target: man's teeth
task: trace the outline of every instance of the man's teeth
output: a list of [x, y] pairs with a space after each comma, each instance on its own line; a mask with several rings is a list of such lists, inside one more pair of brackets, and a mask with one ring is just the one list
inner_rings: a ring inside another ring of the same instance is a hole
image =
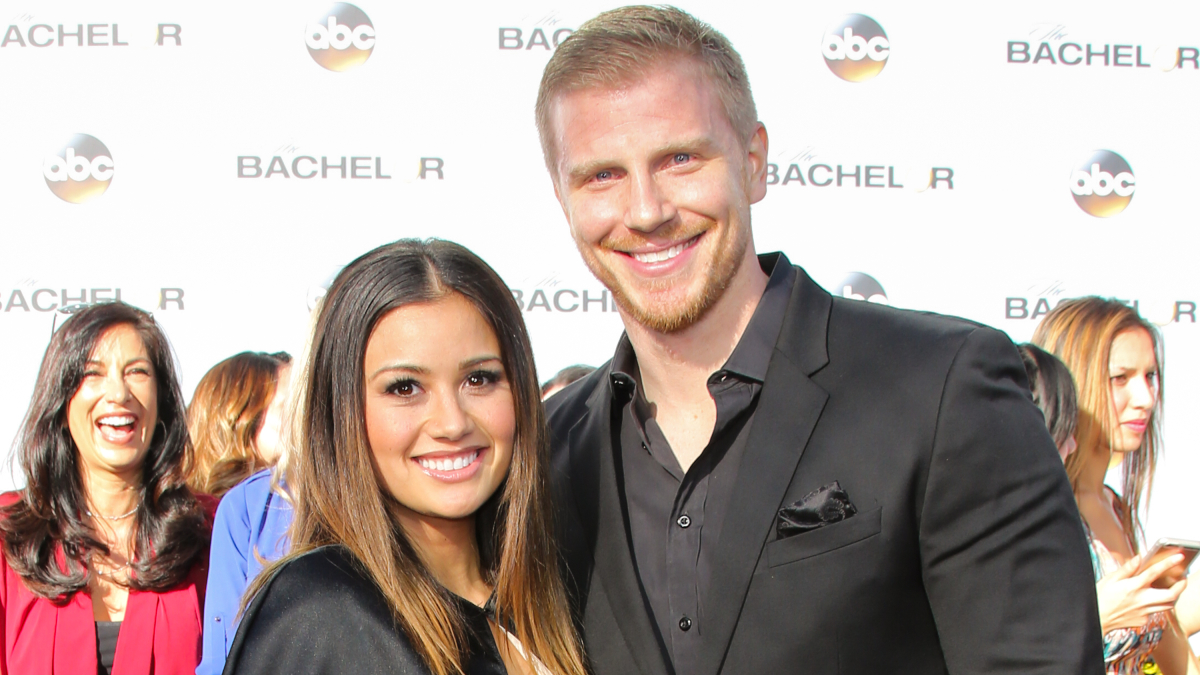
[[644, 263], [653, 263], [668, 260], [674, 258], [687, 248], [690, 243], [690, 239], [688, 242], [681, 243], [662, 251], [647, 253], [631, 253], [630, 255], [639, 262]]
[[450, 471], [462, 469], [474, 462], [478, 455], [477, 451], [466, 455], [457, 457], [453, 459], [439, 459], [419, 458], [419, 462], [422, 468], [439, 471]]
[[103, 425], [115, 427], [126, 426], [134, 424], [136, 420], [133, 416], [109, 416], [100, 419], [99, 423]]

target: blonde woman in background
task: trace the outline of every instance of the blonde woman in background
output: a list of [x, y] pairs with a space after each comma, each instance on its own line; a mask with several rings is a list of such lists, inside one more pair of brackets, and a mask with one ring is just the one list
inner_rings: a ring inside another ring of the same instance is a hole
[[242, 352], [226, 359], [209, 370], [198, 384], [188, 407], [188, 426], [195, 450], [195, 467], [189, 481], [193, 491], [209, 494], [219, 499], [230, 489], [256, 472], [273, 465], [279, 453], [278, 446], [282, 405], [286, 395], [291, 356], [285, 352], [270, 354], [259, 352]]
[[[1162, 388], [1160, 340], [1156, 329], [1131, 308], [1115, 300], [1087, 297], [1063, 302], [1045, 317], [1033, 336], [1033, 343], [1061, 358], [1073, 374], [1078, 390], [1077, 450], [1066, 458], [1065, 465], [1091, 544], [1105, 645], [1106, 670], [1110, 674], [1161, 673], [1168, 675], [1198, 675], [1200, 668], [1174, 613], [1174, 605], [1187, 582], [1182, 581], [1168, 589], [1152, 588], [1150, 575], [1137, 573], [1142, 532], [1141, 516], [1147, 503], [1161, 446]], [[1122, 456], [1123, 477], [1120, 495], [1103, 482], [1113, 455]], [[1183, 558], [1177, 555], [1171, 564], [1178, 564]]]
[[293, 452], [293, 414], [303, 387], [302, 378], [308, 353], [307, 345], [295, 364], [288, 357], [279, 374], [280, 385], [271, 400], [269, 416], [258, 433], [258, 448], [263, 457], [270, 461], [270, 468], [258, 470], [224, 494], [217, 509], [213, 527], [214, 542], [211, 549], [204, 614], [203, 652], [197, 675], [219, 675], [224, 669], [226, 657], [239, 623], [242, 600], [247, 587], [268, 564], [283, 557], [291, 549], [287, 532], [292, 523], [294, 498], [293, 491], [287, 479], [289, 460]]

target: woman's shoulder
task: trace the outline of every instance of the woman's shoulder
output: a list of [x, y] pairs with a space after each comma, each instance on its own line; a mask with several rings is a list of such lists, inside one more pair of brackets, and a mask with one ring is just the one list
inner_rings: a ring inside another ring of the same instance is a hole
[[271, 469], [262, 469], [243, 480], [225, 493], [221, 500], [222, 504], [226, 501], [251, 503], [265, 500], [272, 490]]
[[0, 493], [0, 508], [9, 506], [21, 500], [23, 492], [19, 491], [7, 491], [9, 492]]
[[295, 557], [282, 564], [250, 603], [228, 656], [238, 673], [336, 672], [335, 664], [351, 659], [369, 671], [378, 664], [384, 672], [425, 672], [420, 660], [396, 625], [385, 597], [348, 550], [339, 544], [319, 548]]
[[248, 618], [253, 613], [267, 613], [275, 615], [291, 612], [305, 613], [310, 609], [323, 611], [333, 616], [340, 612], [353, 613], [366, 611], [368, 615], [384, 616], [390, 620], [390, 612], [386, 600], [373, 581], [347, 548], [340, 545], [331, 545], [318, 548], [288, 560], [277, 569], [246, 612]]

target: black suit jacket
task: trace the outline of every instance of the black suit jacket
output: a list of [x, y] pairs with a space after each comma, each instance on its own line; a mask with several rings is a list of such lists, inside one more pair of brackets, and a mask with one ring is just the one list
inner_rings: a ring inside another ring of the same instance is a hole
[[[689, 675], [805, 673], [881, 675], [895, 673], [1008, 673], [1056, 675], [1103, 672], [1103, 654], [1094, 583], [1085, 537], [1068, 482], [1040, 413], [1030, 401], [1023, 366], [1010, 340], [998, 331], [957, 319], [832, 297], [799, 270], [716, 547], [712, 585], [704, 606], [702, 671]], [[612, 442], [620, 411], [612, 405], [608, 365], [548, 400], [561, 546], [589, 657], [598, 675], [666, 675], [675, 671], [653, 625], [631, 552], [620, 462]], [[835, 480], [845, 489], [859, 512], [846, 520], [788, 538], [776, 539], [777, 510]]]

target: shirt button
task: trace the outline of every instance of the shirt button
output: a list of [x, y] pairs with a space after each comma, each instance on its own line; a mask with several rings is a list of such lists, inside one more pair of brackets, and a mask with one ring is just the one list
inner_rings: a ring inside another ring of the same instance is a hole
[[692, 624], [692, 620], [687, 616], [683, 616], [679, 621], [679, 626], [682, 631], [686, 632], [691, 628]]
[[688, 528], [691, 523], [691, 518], [685, 514], [680, 516], [677, 520], [677, 524], [682, 528]]

